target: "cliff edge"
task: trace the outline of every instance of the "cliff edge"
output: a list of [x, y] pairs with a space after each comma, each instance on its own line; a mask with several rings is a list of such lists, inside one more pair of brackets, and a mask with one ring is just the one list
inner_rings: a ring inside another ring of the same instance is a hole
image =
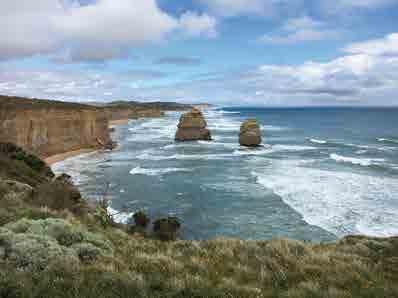
[[45, 100], [30, 99], [14, 97], [0, 96], [0, 141], [14, 143], [28, 151], [38, 155], [42, 158], [57, 154], [88, 148], [101, 148], [111, 143], [108, 127], [108, 119], [105, 111], [100, 108], [79, 104]]

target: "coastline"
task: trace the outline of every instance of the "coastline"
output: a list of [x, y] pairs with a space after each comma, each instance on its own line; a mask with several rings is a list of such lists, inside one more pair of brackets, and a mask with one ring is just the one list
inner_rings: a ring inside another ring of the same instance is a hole
[[[53, 155], [43, 159], [48, 166], [52, 166], [56, 163], [63, 161], [69, 158], [78, 156], [87, 153], [98, 151], [98, 148], [81, 148], [83, 149], [75, 150], [71, 151]], [[110, 120], [108, 126], [109, 127], [126, 124], [128, 123], [129, 119], [121, 119], [119, 120]]]
[[85, 148], [77, 150], [76, 150], [58, 154], [54, 155], [48, 157], [43, 159], [48, 166], [51, 166], [68, 158], [74, 157], [82, 154], [94, 152], [98, 150], [98, 148]]
[[109, 126], [115, 125], [119, 125], [128, 124], [129, 120], [130, 119], [121, 119], [119, 120], [110, 120], [109, 122]]

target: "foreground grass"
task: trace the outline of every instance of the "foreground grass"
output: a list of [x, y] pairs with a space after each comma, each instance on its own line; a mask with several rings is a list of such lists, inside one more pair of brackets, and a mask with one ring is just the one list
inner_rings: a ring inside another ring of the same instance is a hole
[[[72, 190], [42, 176], [35, 177], [20, 161], [4, 160], [3, 164], [13, 164], [9, 172], [15, 180], [17, 171], [26, 171], [23, 182], [32, 180], [38, 182], [31, 197], [11, 192], [7, 185], [0, 183], [0, 297], [80, 297], [304, 297], [398, 297], [398, 238], [388, 238], [384, 239], [355, 236], [347, 237], [334, 243], [314, 244], [299, 241], [276, 239], [268, 241], [242, 241], [235, 239], [218, 239], [207, 241], [186, 241], [162, 242], [127, 233], [123, 228], [102, 225], [94, 213], [77, 199]], [[1, 177], [8, 180], [7, 170], [3, 168]]]

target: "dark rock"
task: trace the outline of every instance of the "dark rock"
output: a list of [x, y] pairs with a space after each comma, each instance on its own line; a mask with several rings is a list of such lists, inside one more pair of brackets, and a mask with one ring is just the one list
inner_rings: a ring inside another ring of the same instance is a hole
[[169, 217], [167, 218], [159, 219], [154, 222], [153, 224], [153, 228], [154, 236], [158, 239], [164, 241], [173, 241], [177, 239], [177, 234], [181, 226], [181, 225], [178, 219], [174, 217]]
[[134, 221], [135, 225], [141, 227], [146, 228], [150, 222], [150, 220], [145, 213], [144, 213], [140, 211], [138, 212], [136, 212], [133, 216]]

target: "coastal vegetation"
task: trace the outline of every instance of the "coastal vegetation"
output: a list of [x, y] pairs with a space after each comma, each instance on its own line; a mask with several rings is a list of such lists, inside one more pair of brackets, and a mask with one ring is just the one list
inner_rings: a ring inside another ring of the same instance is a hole
[[[14, 147], [19, 154], [7, 154], [4, 149], [0, 157], [0, 297], [163, 297], [398, 297], [398, 238], [376, 238], [360, 236], [349, 236], [332, 243], [307, 243], [295, 240], [277, 239], [262, 241], [247, 241], [223, 238], [205, 241], [189, 241], [149, 237], [128, 226], [115, 224], [111, 219], [103, 221], [99, 215], [105, 209], [100, 206], [91, 206], [81, 197], [66, 176], [54, 179], [50, 169], [39, 166], [20, 148]], [[156, 221], [157, 231], [163, 231], [164, 224], [180, 225], [171, 219]], [[148, 225], [148, 220], [143, 213], [138, 213], [134, 218], [139, 225]], [[13, 148], [3, 144], [2, 148]]]

